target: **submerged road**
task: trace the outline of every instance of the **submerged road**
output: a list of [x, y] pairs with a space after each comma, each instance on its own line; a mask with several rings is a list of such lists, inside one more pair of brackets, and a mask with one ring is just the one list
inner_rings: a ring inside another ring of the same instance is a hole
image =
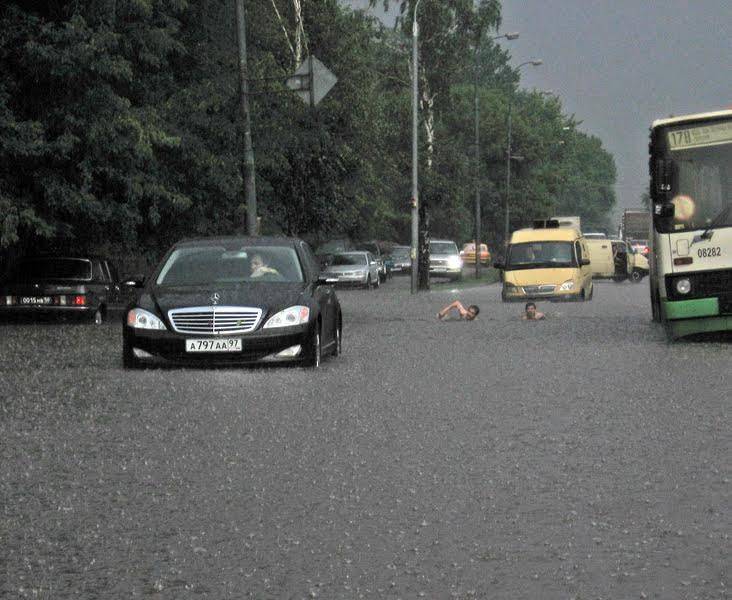
[[[730, 562], [730, 398], [732, 394], [732, 344], [725, 340], [670, 343], [650, 319], [647, 284], [599, 283], [592, 303], [540, 305], [548, 320], [532, 323], [519, 321], [521, 306], [501, 304], [498, 286], [410, 295], [405, 277], [372, 291], [339, 291], [344, 310], [344, 355], [326, 360], [319, 372], [298, 368], [122, 371], [120, 325], [0, 325], [0, 598], [474, 598], [509, 599], [728, 598]], [[475, 322], [437, 322], [435, 312], [453, 298], [481, 305]]]

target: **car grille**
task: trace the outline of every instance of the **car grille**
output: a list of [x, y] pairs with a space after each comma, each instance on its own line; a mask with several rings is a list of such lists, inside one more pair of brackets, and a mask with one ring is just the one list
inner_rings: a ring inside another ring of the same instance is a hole
[[213, 307], [195, 307], [169, 310], [168, 315], [174, 330], [179, 333], [203, 335], [225, 335], [252, 332], [260, 322], [262, 312], [261, 308], [246, 307], [212, 306]]
[[538, 294], [552, 294], [555, 290], [555, 285], [536, 285], [534, 286], [523, 286], [524, 291], [527, 295]]

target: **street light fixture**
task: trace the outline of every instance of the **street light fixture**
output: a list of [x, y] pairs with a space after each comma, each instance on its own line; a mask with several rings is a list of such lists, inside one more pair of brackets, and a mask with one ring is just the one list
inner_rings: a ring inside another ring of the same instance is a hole
[[[474, 166], [475, 192], [474, 212], [475, 220], [474, 228], [475, 256], [475, 278], [480, 279], [480, 254], [481, 222], [480, 191], [480, 159], [479, 116], [478, 75], [478, 58], [481, 40], [480, 37], [476, 41], [474, 51], [474, 104], [475, 122], [474, 126], [475, 140], [475, 162]], [[520, 36], [519, 32], [512, 32], [494, 36], [488, 39], [492, 41], [504, 38], [507, 40], [515, 40]]]
[[[512, 155], [511, 147], [512, 141], [512, 109], [513, 89], [508, 99], [508, 115], [507, 138], [506, 163], [506, 186], [504, 211], [505, 215], [504, 242], [504, 248], [508, 245], [510, 233], [510, 196], [511, 174], [511, 160], [517, 158]], [[534, 59], [519, 64], [516, 68], [517, 73], [523, 67], [528, 65], [535, 66], [539, 66], [543, 64], [542, 59]]]

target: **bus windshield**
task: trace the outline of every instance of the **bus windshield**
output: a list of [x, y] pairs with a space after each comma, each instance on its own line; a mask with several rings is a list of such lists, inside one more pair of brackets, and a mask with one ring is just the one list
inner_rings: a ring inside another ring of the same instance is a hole
[[685, 125], [669, 128], [666, 133], [667, 157], [672, 160], [675, 170], [671, 190], [671, 202], [674, 206], [674, 216], [666, 225], [670, 231], [681, 231], [732, 226], [732, 120], [702, 125]]

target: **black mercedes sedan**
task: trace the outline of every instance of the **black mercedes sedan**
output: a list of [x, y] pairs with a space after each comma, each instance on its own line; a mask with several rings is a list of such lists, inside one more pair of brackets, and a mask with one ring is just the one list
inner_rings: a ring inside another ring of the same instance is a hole
[[128, 280], [125, 285], [141, 288], [137, 298], [125, 311], [123, 329], [123, 364], [127, 369], [157, 363], [172, 363], [190, 365], [232, 365], [265, 362], [298, 362], [317, 368], [325, 354], [337, 355], [341, 352], [342, 322], [341, 308], [332, 283], [319, 275], [319, 265], [308, 245], [298, 238], [229, 237], [189, 240], [174, 244], [147, 280]]
[[117, 270], [109, 260], [86, 256], [30, 256], [18, 260], [11, 268], [8, 275], [0, 284], [0, 318], [73, 317], [87, 318], [100, 325], [106, 317], [110, 306], [118, 302], [119, 291]]

